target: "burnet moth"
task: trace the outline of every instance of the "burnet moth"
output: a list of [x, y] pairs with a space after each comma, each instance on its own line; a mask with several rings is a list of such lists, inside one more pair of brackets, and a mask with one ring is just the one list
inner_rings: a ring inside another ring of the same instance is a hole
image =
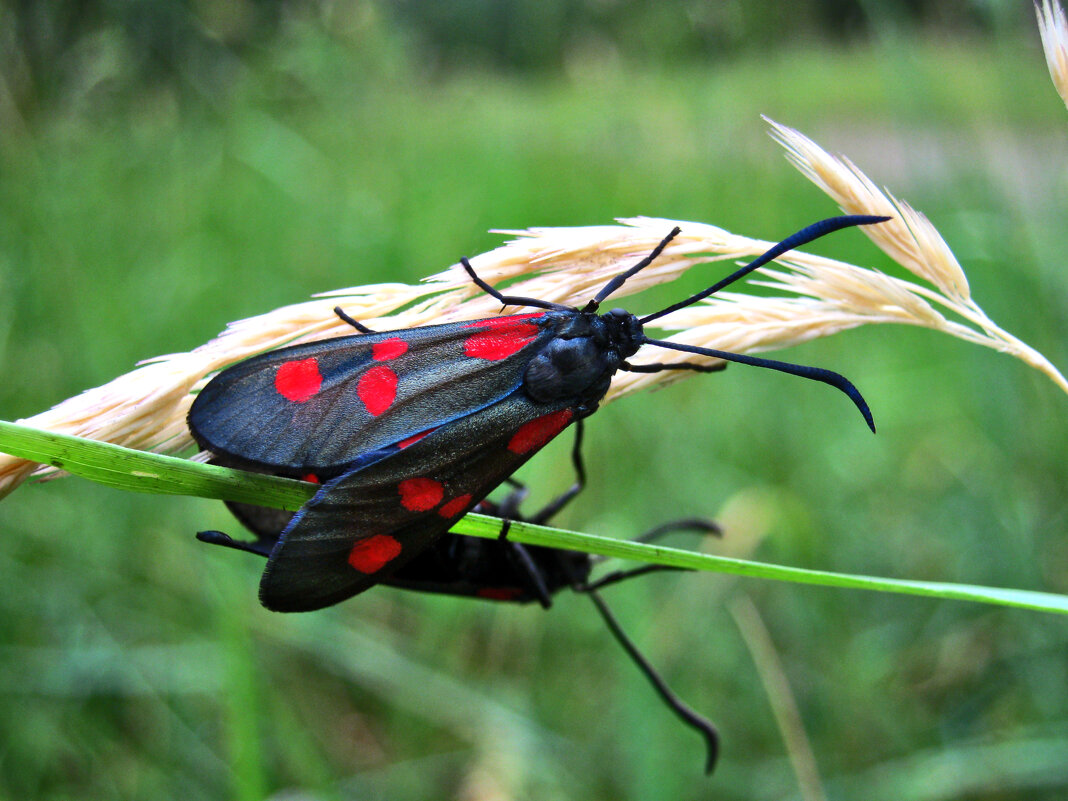
[[[553, 595], [566, 587], [589, 597], [610, 631], [671, 711], [685, 724], [701, 734], [706, 745], [705, 773], [712, 774], [719, 751], [719, 737], [715, 725], [689, 707], [675, 694], [626, 634], [598, 591], [632, 577], [668, 568], [652, 565], [610, 573], [590, 582], [594, 559], [587, 553], [520, 544], [503, 538], [493, 539], [447, 534], [439, 538], [381, 583], [409, 590], [476, 598], [496, 602], [537, 603], [550, 609]], [[217, 530], [197, 533], [200, 540], [242, 550], [268, 557], [294, 513], [241, 503], [227, 502], [237, 518], [257, 536], [254, 542], [237, 541]], [[520, 505], [527, 494], [526, 486], [507, 478], [513, 488], [501, 502], [481, 501], [473, 511], [502, 518], [506, 527], [513, 520], [545, 525], [575, 494], [567, 491], [530, 518], [520, 514]], [[637, 539], [649, 542], [671, 533], [687, 531], [720, 536], [719, 526], [703, 518], [686, 518], [662, 524]], [[578, 473], [582, 472], [580, 457], [577, 450], [572, 453]]]
[[480, 279], [466, 260], [460, 260], [476, 285], [505, 305], [524, 306], [539, 310], [516, 315], [375, 333], [337, 309], [338, 314], [362, 333], [263, 353], [226, 369], [208, 383], [193, 402], [187, 421], [198, 444], [239, 467], [322, 482], [319, 491], [295, 514], [272, 548], [260, 584], [260, 602], [274, 611], [309, 611], [335, 604], [389, 578], [428, 547], [571, 422], [580, 438], [582, 420], [596, 411], [615, 371], [653, 372], [684, 369], [706, 372], [716, 368], [683, 362], [633, 365], [626, 360], [644, 344], [777, 370], [830, 384], [847, 394], [874, 432], [873, 416], [858, 390], [842, 375], [826, 370], [648, 338], [642, 326], [709, 296], [793, 248], [842, 228], [880, 222], [888, 218], [856, 215], [831, 218], [813, 224], [780, 242], [749, 264], [692, 297], [640, 318], [620, 308], [598, 315], [599, 306], [629, 278], [652, 263], [679, 232], [676, 227], [640, 262], [611, 280], [581, 309], [536, 299], [504, 295]]

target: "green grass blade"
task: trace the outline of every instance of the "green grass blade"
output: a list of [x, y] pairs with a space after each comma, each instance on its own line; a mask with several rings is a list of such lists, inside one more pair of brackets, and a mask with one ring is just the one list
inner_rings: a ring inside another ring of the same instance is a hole
[[[583, 551], [604, 556], [653, 563], [677, 568], [715, 572], [749, 577], [833, 587], [861, 589], [957, 600], [964, 600], [1064, 614], [1068, 614], [1068, 596], [1049, 593], [972, 585], [876, 577], [799, 568], [725, 557], [630, 541], [537, 526], [516, 522], [509, 529], [509, 539], [522, 543]], [[469, 515], [451, 529], [456, 533], [487, 537], [496, 536], [501, 528], [498, 520], [477, 515]]]
[[119, 489], [144, 493], [188, 495], [251, 503], [295, 511], [314, 494], [314, 486], [296, 480], [255, 474], [127, 448], [107, 443], [46, 431], [0, 420], [0, 452], [50, 465], [78, 476]]
[[[38, 461], [113, 487], [140, 492], [178, 494], [238, 501], [294, 511], [315, 492], [313, 484], [229, 469], [45, 431], [0, 421], [0, 452]], [[645, 543], [608, 538], [523, 523], [513, 523], [508, 537], [516, 542], [553, 547], [680, 568], [815, 585], [868, 590], [985, 603], [1068, 615], [1068, 596], [1040, 592], [981, 586], [897, 579], [805, 569], [692, 552]], [[500, 520], [471, 513], [452, 528], [454, 533], [491, 538], [498, 536]]]

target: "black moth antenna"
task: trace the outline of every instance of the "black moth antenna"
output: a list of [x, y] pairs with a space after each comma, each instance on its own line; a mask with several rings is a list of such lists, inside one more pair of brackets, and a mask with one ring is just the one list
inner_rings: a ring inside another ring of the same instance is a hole
[[[712, 295], [789, 251], [842, 228], [879, 223], [891, 219], [885, 216], [859, 215], [846, 215], [818, 221], [789, 236], [743, 267], [699, 293], [638, 320], [643, 325]], [[839, 389], [851, 399], [863, 416], [869, 428], [875, 433], [875, 424], [868, 405], [854, 385], [843, 376], [830, 370], [650, 338], [642, 335], [637, 342], [672, 350], [707, 356], [733, 362], [766, 368], [825, 383]], [[682, 230], [676, 226], [651, 252], [638, 263], [609, 281], [582, 309], [534, 298], [504, 295], [479, 277], [466, 258], [461, 259], [462, 266], [476, 285], [506, 306], [510, 305], [595, 314], [602, 302], [621, 287], [628, 279], [652, 263]], [[648, 373], [674, 369], [689, 369], [708, 371], [708, 367], [688, 363], [652, 364], [632, 365], [624, 361], [621, 370]]]
[[[883, 216], [861, 215], [847, 215], [822, 220], [808, 226], [783, 240], [749, 263], [705, 290], [652, 314], [639, 318], [643, 325], [710, 296], [737, 281], [789, 251], [842, 228], [879, 223], [891, 218]], [[714, 357], [733, 362], [766, 368], [826, 383], [845, 393], [855, 404], [873, 433], [876, 429], [871, 412], [866, 402], [853, 384], [843, 376], [830, 370], [712, 349], [653, 339], [643, 336], [640, 342], [667, 349]], [[594, 311], [600, 303], [632, 276], [651, 263], [662, 250], [681, 230], [676, 227], [646, 258], [608, 283], [588, 305], [585, 310]], [[633, 366], [625, 364], [621, 369], [642, 372], [655, 372], [660, 366], [664, 369], [678, 369], [681, 365], [664, 366], [646, 365]]]

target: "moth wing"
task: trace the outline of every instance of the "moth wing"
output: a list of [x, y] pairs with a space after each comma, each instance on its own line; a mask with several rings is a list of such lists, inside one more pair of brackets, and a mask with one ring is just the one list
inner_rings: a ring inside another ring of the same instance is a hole
[[296, 514], [272, 551], [260, 585], [260, 602], [275, 611], [308, 611], [332, 605], [384, 581], [421, 552], [574, 419], [574, 410], [562, 405], [534, 404], [518, 391], [494, 405], [435, 430], [417, 442], [369, 465], [360, 466], [330, 481]]
[[346, 337], [284, 348], [256, 356], [223, 371], [205, 386], [192, 405], [187, 422], [199, 445], [242, 465], [294, 476], [321, 472], [332, 475], [388, 456], [390, 446], [496, 403], [519, 387], [527, 364], [554, 335], [553, 312], [513, 316]]

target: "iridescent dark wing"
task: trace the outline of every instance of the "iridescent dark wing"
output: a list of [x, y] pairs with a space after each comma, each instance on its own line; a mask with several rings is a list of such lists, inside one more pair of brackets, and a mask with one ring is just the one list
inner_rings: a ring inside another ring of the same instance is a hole
[[197, 395], [189, 415], [189, 426], [199, 445], [240, 465], [286, 475], [333, 474], [386, 457], [394, 446], [503, 400], [520, 386], [527, 364], [554, 335], [560, 313], [535, 313], [333, 339], [280, 349], [248, 359], [220, 373]]
[[574, 419], [576, 413], [568, 407], [533, 403], [518, 391], [487, 408], [438, 428], [407, 447], [399, 448], [370, 465], [361, 465], [327, 482], [294, 517], [271, 552], [259, 589], [264, 606], [279, 611], [305, 611], [332, 605], [385, 580], [422, 551]]

